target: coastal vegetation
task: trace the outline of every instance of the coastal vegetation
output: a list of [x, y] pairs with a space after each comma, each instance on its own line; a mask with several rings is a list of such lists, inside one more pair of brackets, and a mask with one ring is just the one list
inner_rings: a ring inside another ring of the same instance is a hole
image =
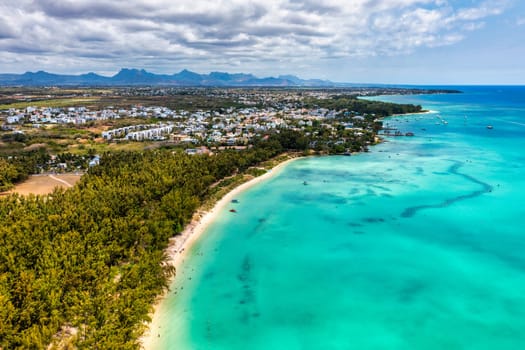
[[[291, 102], [282, 94], [268, 103], [286, 108], [309, 108], [322, 114], [311, 119], [301, 116], [284, 127], [276, 127], [256, 135], [240, 149], [208, 144], [213, 154], [186, 154], [187, 145], [148, 142], [134, 143], [93, 143], [105, 125], [60, 125], [24, 133], [3, 130], [0, 151], [0, 190], [4, 191], [31, 174], [66, 169], [81, 170], [87, 172], [74, 187], [68, 190], [58, 189], [46, 196], [21, 196], [14, 193], [0, 198], [0, 349], [48, 348], [123, 349], [136, 349], [155, 298], [167, 288], [169, 279], [176, 271], [166, 263], [165, 251], [169, 238], [183, 230], [199, 207], [209, 206], [232, 187], [248, 178], [262, 174], [268, 165], [282, 160], [279, 155], [287, 152], [329, 154], [367, 150], [367, 146], [376, 142], [376, 133], [381, 127], [380, 118], [391, 114], [421, 111], [420, 106], [401, 106], [361, 100], [346, 95], [326, 98], [305, 98], [300, 91]], [[105, 148], [96, 145], [124, 145], [125, 151], [104, 152]], [[97, 154], [99, 163], [89, 168], [88, 163]], [[60, 147], [64, 141], [70, 146], [77, 142], [75, 149]], [[211, 97], [200, 96], [198, 100], [203, 101]]]
[[210, 194], [210, 186], [223, 178], [246, 171], [249, 167], [276, 155], [277, 151], [262, 142], [260, 146], [242, 152], [226, 151], [214, 156], [200, 155], [193, 156], [167, 150], [105, 154], [100, 165], [91, 169], [74, 188], [66, 191], [57, 189], [48, 197], [11, 195], [2, 199], [0, 237], [0, 348], [44, 348], [68, 330], [70, 344], [79, 348], [122, 349], [134, 349], [155, 297], [166, 288], [168, 279], [174, 272], [173, 268], [163, 264], [168, 238], [181, 231], [191, 218], [195, 210]]
[[384, 117], [396, 114], [416, 113], [422, 111], [422, 107], [418, 105], [406, 104], [399, 104], [379, 101], [359, 99], [357, 95], [348, 95], [344, 94], [335, 96], [329, 99], [308, 99], [304, 102], [306, 107], [314, 106], [318, 106], [322, 108], [333, 109], [339, 111], [351, 111], [362, 114], [372, 114], [378, 117]]

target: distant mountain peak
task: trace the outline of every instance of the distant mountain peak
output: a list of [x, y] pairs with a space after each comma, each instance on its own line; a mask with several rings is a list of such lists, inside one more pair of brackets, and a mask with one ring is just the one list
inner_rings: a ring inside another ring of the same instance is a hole
[[41, 70], [34, 72], [28, 71], [23, 74], [24, 75], [28, 75], [33, 76], [37, 75], [43, 76], [43, 75], [47, 76], [54, 75], [56, 74], [49, 73], [45, 71]]
[[292, 82], [301, 81], [301, 79], [294, 75], [279, 75], [278, 78], [287, 80], [292, 81]]
[[187, 69], [184, 69], [178, 73], [177, 73], [173, 75], [190, 76], [202, 76], [199, 74], [194, 72]]
[[23, 74], [0, 74], [0, 86], [14, 85], [37, 86], [62, 85], [95, 86], [99, 85], [108, 86], [158, 85], [175, 86], [230, 86], [234, 87], [265, 86], [307, 86], [311, 87], [320, 86], [343, 86], [328, 81], [318, 80], [304, 80], [292, 75], [282, 75], [278, 77], [272, 77], [258, 78], [252, 74], [242, 73], [232, 73], [213, 71], [208, 74], [201, 74], [184, 69], [177, 73], [170, 75], [157, 74], [149, 72], [144, 69], [130, 68], [121, 68], [116, 74], [110, 77], [102, 76], [92, 72], [78, 75], [69, 75], [53, 74], [40, 70], [36, 72], [27, 72]]
[[142, 69], [128, 68], [123, 68], [114, 76], [124, 75], [128, 75], [126, 76], [133, 75], [143, 75], [150, 74], [152, 73], [148, 73], [146, 70]]

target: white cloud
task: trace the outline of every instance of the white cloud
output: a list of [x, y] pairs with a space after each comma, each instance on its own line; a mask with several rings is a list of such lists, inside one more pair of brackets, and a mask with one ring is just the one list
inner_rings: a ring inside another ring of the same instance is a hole
[[117, 69], [123, 66], [151, 68], [155, 71], [173, 72], [181, 68], [224, 69], [234, 66], [247, 71], [267, 70], [279, 62], [293, 66], [324, 59], [404, 54], [421, 48], [450, 45], [462, 40], [471, 31], [479, 29], [486, 18], [501, 14], [505, 7], [504, 2], [484, 2], [470, 7], [456, 8], [448, 0], [326, 0], [322, 2], [315, 0], [124, 0], [108, 2], [100, 0], [37, 0], [0, 0], [0, 66], [23, 70], [33, 67], [55, 71], [75, 71]]
[[494, 15], [498, 15], [502, 13], [506, 6], [506, 1], [500, 1], [486, 1], [482, 3], [475, 7], [467, 8], [463, 8], [458, 11], [456, 17], [460, 20], [468, 20], [466, 21], [478, 20]]

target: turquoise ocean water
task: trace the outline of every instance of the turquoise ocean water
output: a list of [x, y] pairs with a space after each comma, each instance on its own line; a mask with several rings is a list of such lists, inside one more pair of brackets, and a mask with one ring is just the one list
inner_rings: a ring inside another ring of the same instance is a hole
[[349, 157], [342, 156], [309, 158], [293, 162], [271, 179], [252, 188], [238, 197], [239, 203], [229, 205], [191, 250], [158, 314], [159, 327], [153, 330], [156, 349], [357, 349], [471, 349], [510, 350], [525, 349], [525, 154], [525, 87], [459, 87], [465, 93], [452, 95], [386, 96], [381, 100], [420, 104], [433, 113], [389, 118], [389, 126], [416, 133], [415, 137], [393, 137], [365, 154]]

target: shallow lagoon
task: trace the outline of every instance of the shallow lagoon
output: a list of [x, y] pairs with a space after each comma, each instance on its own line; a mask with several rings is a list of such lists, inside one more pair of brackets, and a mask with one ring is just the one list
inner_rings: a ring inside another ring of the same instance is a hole
[[413, 131], [417, 136], [392, 138], [367, 153], [351, 157], [322, 157], [297, 160], [271, 179], [248, 190], [238, 197], [239, 203], [232, 203], [193, 247], [157, 316], [160, 321], [154, 349], [513, 349], [525, 348], [525, 236], [522, 220], [525, 216], [525, 155], [525, 88], [466, 87], [465, 94], [381, 97], [396, 102], [419, 103], [435, 113], [390, 118], [387, 122], [403, 131]]

